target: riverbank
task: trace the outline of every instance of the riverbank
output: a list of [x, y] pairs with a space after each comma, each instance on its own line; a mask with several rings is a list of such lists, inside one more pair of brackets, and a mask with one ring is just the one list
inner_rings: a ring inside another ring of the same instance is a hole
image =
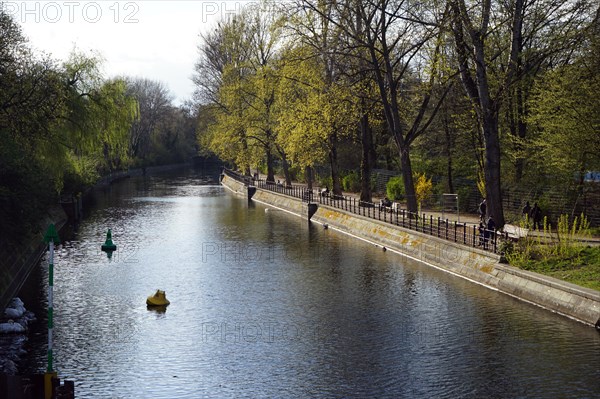
[[228, 175], [223, 175], [222, 184], [231, 191], [252, 200], [277, 208], [371, 243], [380, 247], [440, 269], [527, 302], [571, 318], [589, 325], [600, 327], [600, 292], [541, 275], [500, 264], [500, 256], [491, 252], [416, 231], [407, 229], [388, 223], [359, 215], [337, 208], [323, 204], [307, 203], [297, 198], [268, 190], [247, 185], [244, 180], [239, 181]]
[[37, 233], [31, 235], [25, 243], [19, 248], [3, 248], [1, 262], [3, 266], [0, 275], [0, 309], [3, 311], [9, 303], [18, 293], [34, 267], [36, 266], [46, 250], [46, 245], [43, 240], [43, 236], [47, 228], [50, 224], [54, 224], [61, 237], [68, 224], [68, 216], [60, 206], [55, 206], [48, 210], [43, 220], [40, 221]]

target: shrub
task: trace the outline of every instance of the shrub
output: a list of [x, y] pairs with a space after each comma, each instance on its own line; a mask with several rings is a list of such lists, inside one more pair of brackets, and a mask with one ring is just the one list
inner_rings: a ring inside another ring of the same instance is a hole
[[359, 174], [355, 172], [350, 172], [350, 173], [343, 177], [342, 180], [342, 187], [344, 191], [352, 192], [356, 192], [360, 191], [361, 187]]
[[416, 195], [419, 206], [424, 202], [430, 198], [433, 192], [433, 187], [432, 180], [427, 178], [424, 174], [419, 174], [416, 179], [415, 188]]
[[395, 200], [399, 200], [403, 199], [405, 195], [404, 186], [403, 180], [401, 176], [396, 176], [389, 179], [386, 186], [386, 190], [387, 196], [390, 200], [394, 201]]

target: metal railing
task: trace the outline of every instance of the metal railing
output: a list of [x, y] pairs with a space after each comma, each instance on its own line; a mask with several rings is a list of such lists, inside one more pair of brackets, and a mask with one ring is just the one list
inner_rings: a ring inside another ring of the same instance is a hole
[[282, 184], [240, 175], [232, 171], [224, 169], [224, 174], [247, 185], [253, 185], [258, 188], [297, 198], [305, 202], [314, 202], [316, 198], [318, 203], [358, 215], [391, 224], [446, 240], [495, 253], [498, 253], [498, 238], [501, 234], [495, 229], [488, 229], [465, 223], [459, 223], [431, 215], [414, 213], [400, 208], [397, 203], [392, 206], [385, 206], [371, 202], [366, 202], [354, 197], [324, 193], [315, 194], [313, 190], [308, 190], [304, 185], [297, 185], [287, 186]]

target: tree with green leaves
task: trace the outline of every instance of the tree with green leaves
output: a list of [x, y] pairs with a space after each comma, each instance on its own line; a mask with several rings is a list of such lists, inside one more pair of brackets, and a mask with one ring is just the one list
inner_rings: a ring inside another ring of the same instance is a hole
[[[380, 104], [389, 133], [397, 146], [406, 193], [408, 209], [413, 212], [417, 211], [417, 206], [410, 153], [411, 146], [415, 139], [426, 131], [443, 99], [448, 85], [440, 84], [439, 63], [440, 48], [443, 37], [440, 27], [445, 14], [443, 9], [437, 10], [434, 2], [429, 9], [423, 3], [417, 8], [411, 3], [400, 0], [388, 0], [372, 3], [361, 3], [354, 0], [331, 2], [329, 7], [322, 7], [322, 1], [302, 0], [301, 6], [319, 14], [321, 18], [327, 19], [331, 25], [342, 32], [344, 56], [361, 57], [378, 89]], [[441, 92], [436, 94], [438, 87], [445, 87]], [[430, 55], [426, 55], [427, 49], [431, 49]], [[358, 47], [365, 51], [355, 51]], [[417, 79], [413, 79], [417, 75], [422, 75]]]
[[536, 85], [529, 105], [531, 111], [528, 121], [539, 131], [539, 135], [532, 141], [534, 149], [543, 163], [540, 167], [545, 173], [557, 178], [566, 186], [576, 180], [580, 190], [582, 189], [586, 172], [600, 170], [600, 99], [597, 94], [600, 90], [600, 28], [592, 22], [586, 31], [587, 40], [584, 48], [577, 54], [572, 62], [566, 65], [562, 65], [547, 73]]
[[[451, 27], [455, 42], [457, 65], [465, 91], [472, 103], [477, 115], [485, 146], [484, 181], [488, 212], [500, 227], [505, 223], [502, 203], [500, 122], [501, 108], [507, 97], [511, 99], [509, 117], [514, 136], [525, 136], [527, 110], [523, 107], [526, 100], [527, 82], [546, 61], [567, 51], [578, 42], [579, 32], [589, 10], [590, 2], [568, 2], [552, 0], [515, 0], [508, 3], [495, 2], [488, 0], [479, 1], [449, 0], [448, 4], [452, 17]], [[518, 164], [523, 155], [517, 155], [517, 167], [522, 168]]]
[[341, 194], [341, 184], [337, 161], [337, 153], [340, 138], [351, 136], [356, 128], [357, 114], [357, 101], [347, 86], [328, 81], [326, 69], [322, 63], [322, 59], [308, 46], [289, 48], [282, 58], [283, 65], [280, 70], [281, 78], [278, 97], [283, 100], [279, 102], [277, 111], [279, 127], [278, 142], [290, 156], [294, 163], [302, 167], [311, 167], [327, 161], [332, 169], [333, 193], [337, 195]]
[[248, 102], [244, 96], [248, 76], [251, 70], [249, 62], [251, 45], [250, 32], [246, 18], [233, 17], [228, 20], [220, 22], [215, 30], [203, 36], [199, 51], [199, 58], [195, 66], [195, 73], [194, 80], [197, 88], [196, 97], [202, 101], [211, 105], [208, 110], [212, 113], [214, 122], [204, 133], [207, 137], [204, 141], [212, 151], [224, 160], [233, 162], [237, 165], [241, 166], [246, 174], [250, 175], [250, 166], [254, 157], [248, 142], [247, 128], [244, 122], [244, 114], [248, 107]]

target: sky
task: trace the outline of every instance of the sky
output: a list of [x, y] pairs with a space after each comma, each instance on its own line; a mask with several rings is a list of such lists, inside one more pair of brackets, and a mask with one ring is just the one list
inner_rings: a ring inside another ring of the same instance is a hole
[[178, 105], [191, 98], [194, 88], [191, 78], [198, 55], [197, 48], [201, 41], [200, 34], [214, 28], [218, 20], [255, 4], [251, 1], [157, 0], [122, 1], [118, 0], [57, 0], [53, 1], [39, 0], [0, 0], [4, 9], [20, 24], [32, 48], [47, 54], [58, 60], [66, 60], [74, 48], [83, 53], [98, 52], [104, 60], [103, 69], [105, 77], [124, 76], [143, 77], [164, 83], [169, 89], [174, 98], [174, 103]]

